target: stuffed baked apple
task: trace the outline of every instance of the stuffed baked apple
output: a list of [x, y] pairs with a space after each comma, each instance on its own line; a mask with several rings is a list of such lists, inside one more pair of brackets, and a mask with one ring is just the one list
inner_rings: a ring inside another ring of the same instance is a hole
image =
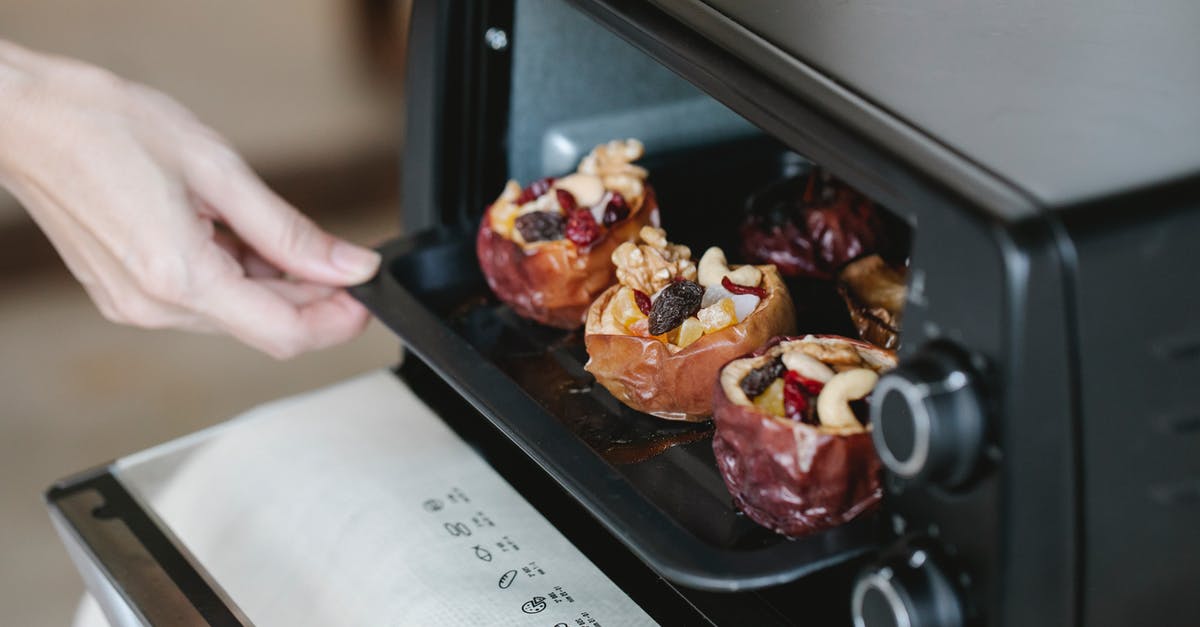
[[647, 171], [632, 163], [643, 155], [643, 144], [633, 139], [598, 146], [580, 162], [577, 172], [564, 177], [541, 179], [522, 189], [516, 181], [509, 181], [500, 196], [486, 211], [477, 236], [476, 247], [480, 266], [492, 291], [519, 315], [555, 327], [570, 329], [579, 327], [591, 302], [615, 280], [611, 256], [616, 247], [635, 238], [641, 226], [658, 223], [658, 209], [652, 188], [645, 182]]
[[732, 361], [722, 369], [714, 391], [714, 450], [720, 470], [737, 507], [757, 523], [785, 535], [796, 536], [823, 530], [846, 522], [873, 508], [881, 500], [880, 463], [872, 444], [865, 400], [882, 372], [895, 367], [895, 354], [860, 341], [834, 336], [807, 336], [801, 339], [779, 338], [751, 356]]
[[883, 348], [894, 349], [899, 343], [899, 327], [905, 301], [907, 269], [902, 265], [890, 264], [878, 255], [870, 255], [847, 264], [838, 274], [838, 290], [847, 305], [853, 323], [862, 339]]
[[896, 231], [901, 229], [886, 222], [883, 214], [872, 201], [822, 170], [814, 169], [803, 176], [778, 183], [752, 199], [748, 212], [740, 228], [742, 253], [749, 261], [775, 264], [784, 276], [830, 280], [847, 261], [871, 253], [883, 251], [903, 238]]
[[669, 419], [695, 421], [704, 420], [712, 411], [712, 385], [722, 364], [765, 343], [769, 338], [794, 329], [794, 310], [789, 293], [772, 265], [729, 267], [721, 248], [709, 248], [696, 266], [687, 247], [668, 243], [662, 228], [642, 227], [639, 241], [622, 244], [611, 255], [619, 282], [604, 292], [589, 308], [585, 330], [585, 343], [590, 358], [585, 368], [618, 399], [634, 409]]

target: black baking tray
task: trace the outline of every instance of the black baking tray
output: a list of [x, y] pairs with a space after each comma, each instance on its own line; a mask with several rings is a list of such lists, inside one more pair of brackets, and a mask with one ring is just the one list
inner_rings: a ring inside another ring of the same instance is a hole
[[560, 331], [521, 319], [491, 295], [476, 262], [473, 232], [434, 231], [391, 241], [379, 248], [384, 258], [381, 273], [371, 281], [350, 291], [402, 339], [408, 350], [430, 366], [509, 439], [513, 441], [624, 544], [666, 579], [691, 588], [728, 591], [752, 589], [786, 583], [877, 549], [885, 537], [880, 516], [868, 516], [831, 530], [796, 539], [787, 539], [758, 526], [735, 509], [717, 469], [711, 446], [711, 424], [664, 421], [629, 409], [616, 400], [582, 368], [587, 358], [580, 331]]

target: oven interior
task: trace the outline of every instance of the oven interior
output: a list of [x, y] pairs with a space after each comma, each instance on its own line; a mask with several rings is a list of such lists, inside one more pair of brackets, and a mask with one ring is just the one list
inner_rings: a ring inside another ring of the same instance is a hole
[[[662, 208], [662, 223], [670, 238], [698, 252], [718, 244], [738, 263], [738, 228], [746, 211], [785, 193], [796, 178], [820, 167], [876, 201], [897, 244], [890, 255], [909, 261], [909, 294], [899, 355], [944, 337], [977, 350], [996, 371], [1005, 368], [1004, 262], [996, 250], [994, 227], [963, 207], [964, 202], [926, 184], [887, 155], [800, 109], [765, 117], [743, 93], [716, 91], [694, 64], [687, 71], [608, 29], [570, 3], [553, 0], [519, 0], [512, 2], [417, 4], [412, 45], [433, 52], [411, 69], [403, 216], [410, 236], [383, 246], [386, 272], [354, 293], [406, 342], [408, 359], [432, 370], [636, 555], [668, 580], [688, 588], [723, 592], [776, 589], [801, 578], [838, 571], [848, 595], [846, 575], [901, 537], [930, 531], [976, 573], [971, 603], [985, 613], [998, 602], [991, 574], [1000, 530], [997, 512], [999, 477], [984, 473], [961, 491], [928, 492], [891, 481], [883, 511], [828, 531], [790, 540], [745, 519], [734, 506], [713, 459], [710, 424], [671, 423], [628, 409], [591, 380], [581, 333], [560, 331], [522, 320], [490, 294], [474, 256], [475, 232], [486, 207], [510, 178], [522, 183], [569, 172], [594, 145], [615, 138], [638, 137], [647, 147], [643, 159]], [[801, 333], [855, 334], [844, 303], [828, 281], [789, 280]], [[787, 123], [809, 127], [814, 137], [779, 130]], [[656, 19], [650, 7], [628, 6], [648, 21]]]
[[[772, 202], [793, 191], [793, 179], [814, 169], [812, 162], [565, 3], [541, 0], [515, 2], [503, 52], [509, 57], [507, 101], [487, 103], [504, 111], [504, 133], [491, 138], [503, 147], [488, 164], [474, 166], [478, 181], [450, 175], [445, 178], [475, 191], [456, 190], [455, 198], [482, 198], [481, 202], [450, 213], [442, 227], [388, 253], [385, 281], [414, 295], [470, 353], [504, 374], [505, 385], [534, 401], [548, 422], [535, 427], [514, 424], [515, 406], [498, 419], [531, 438], [534, 458], [561, 463], [554, 472], [573, 477], [588, 472], [578, 464], [579, 442], [613, 472], [613, 485], [576, 487], [576, 495], [595, 503], [616, 499], [626, 492], [648, 502], [660, 515], [638, 523], [669, 540], [685, 537], [734, 561], [695, 568], [719, 579], [692, 581], [702, 587], [734, 589], [779, 583], [873, 551], [884, 538], [879, 516], [870, 516], [834, 530], [790, 541], [756, 525], [736, 510], [718, 472], [711, 448], [711, 424], [665, 421], [624, 407], [582, 369], [587, 358], [580, 331], [565, 332], [522, 320], [489, 293], [474, 256], [474, 232], [485, 207], [510, 177], [524, 184], [541, 177], [567, 174], [594, 145], [616, 138], [638, 137], [646, 146], [645, 166], [660, 202], [663, 225], [672, 241], [689, 245], [696, 256], [711, 244], [723, 247], [737, 264], [738, 228], [747, 206]], [[829, 281], [789, 280], [802, 332], [856, 336], [845, 306]], [[902, 235], [900, 257], [906, 256], [911, 230], [904, 218], [888, 217], [889, 228]], [[415, 354], [424, 357], [421, 342], [408, 338]], [[755, 562], [776, 564], [759, 573]], [[474, 119], [496, 119], [495, 111]]]

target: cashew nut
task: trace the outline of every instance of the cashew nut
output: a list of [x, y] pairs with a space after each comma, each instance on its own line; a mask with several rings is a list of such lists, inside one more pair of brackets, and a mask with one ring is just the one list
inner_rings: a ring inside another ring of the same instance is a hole
[[828, 383], [835, 376], [835, 372], [823, 363], [799, 351], [787, 351], [782, 354], [782, 362], [787, 369], [796, 372], [806, 378], [824, 383]]
[[703, 286], [707, 287], [720, 284], [721, 280], [729, 270], [725, 254], [721, 248], [715, 246], [707, 249], [702, 256], [698, 264], [698, 282]]
[[739, 285], [751, 287], [757, 287], [761, 281], [762, 273], [758, 268], [752, 265], [743, 265], [738, 268], [726, 274], [732, 283]]
[[838, 373], [828, 380], [817, 398], [817, 412], [818, 418], [823, 426], [841, 428], [862, 427], [848, 403], [863, 398], [872, 390], [879, 378], [875, 371], [859, 368]]
[[698, 281], [703, 287], [720, 286], [723, 278], [728, 277], [734, 284], [756, 287], [760, 283], [762, 274], [759, 269], [751, 265], [740, 266], [737, 270], [731, 270], [728, 265], [725, 254], [720, 247], [711, 247], [705, 251], [698, 264]]
[[579, 206], [584, 207], [590, 207], [600, 202], [605, 192], [605, 188], [600, 178], [594, 175], [577, 173], [566, 176], [555, 181], [553, 188], [566, 190], [574, 196]]

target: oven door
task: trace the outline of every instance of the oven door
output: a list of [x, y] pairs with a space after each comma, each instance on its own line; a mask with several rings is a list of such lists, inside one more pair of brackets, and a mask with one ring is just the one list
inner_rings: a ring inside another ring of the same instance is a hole
[[[770, 593], [714, 594], [674, 586], [659, 578], [588, 515], [524, 455], [502, 437], [420, 360], [412, 356], [394, 371], [373, 372], [328, 388], [263, 406], [227, 423], [119, 460], [107, 466], [60, 482], [46, 493], [52, 519], [88, 587], [113, 625], [264, 625], [401, 624], [496, 625], [789, 624]], [[810, 585], [804, 595], [810, 620], [823, 589]], [[843, 599], [828, 605], [835, 616], [847, 611]]]

